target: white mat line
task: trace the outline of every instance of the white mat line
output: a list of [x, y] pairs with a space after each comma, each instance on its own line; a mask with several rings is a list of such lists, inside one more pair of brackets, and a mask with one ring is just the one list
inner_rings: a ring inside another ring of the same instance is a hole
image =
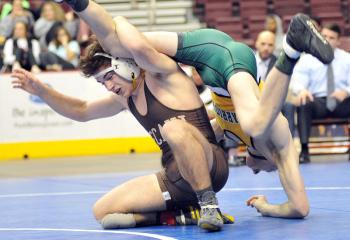
[[145, 233], [139, 232], [122, 231], [116, 230], [117, 231], [102, 230], [98, 230], [78, 229], [63, 229], [43, 228], [0, 228], [0, 231], [49, 231], [68, 232], [79, 232], [98, 233], [105, 233], [120, 234], [135, 235], [148, 237], [156, 239], [165, 240], [177, 240], [174, 238], [156, 234]]
[[[285, 190], [281, 187], [262, 187], [260, 188], [225, 188], [221, 191], [238, 191], [236, 192], [243, 191], [280, 191]], [[320, 191], [339, 190], [350, 190], [350, 187], [307, 187], [304, 189], [311, 191], [319, 190]]]
[[51, 196], [56, 196], [75, 195], [85, 195], [102, 194], [108, 192], [106, 191], [84, 191], [80, 192], [61, 192], [43, 193], [33, 193], [15, 194], [8, 194], [0, 195], [0, 198], [7, 198], [24, 197], [32, 197]]
[[[35, 193], [13, 194], [6, 194], [0, 195], [0, 198], [7, 198], [28, 197], [34, 197], [51, 196], [55, 196], [76, 195], [86, 195], [103, 194], [107, 192], [108, 190], [104, 191], [92, 191], [70, 192], [63, 192], [41, 193]], [[283, 191], [283, 187], [262, 187], [260, 188], [225, 188], [220, 191], [228, 192], [259, 191]], [[306, 190], [311, 191], [322, 191], [341, 190], [350, 190], [350, 187], [306, 187]]]

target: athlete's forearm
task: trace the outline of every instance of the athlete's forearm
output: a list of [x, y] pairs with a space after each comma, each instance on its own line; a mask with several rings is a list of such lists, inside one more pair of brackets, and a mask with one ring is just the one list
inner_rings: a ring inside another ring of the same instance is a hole
[[61, 115], [74, 120], [79, 121], [86, 121], [85, 111], [86, 107], [86, 102], [81, 100], [64, 95], [44, 84], [41, 90], [38, 95], [41, 99], [47, 103], [53, 110]]
[[290, 218], [304, 218], [307, 214], [306, 215], [300, 212], [299, 210], [292, 206], [292, 205], [289, 201], [282, 204], [278, 205], [276, 205], [267, 203], [259, 209], [260, 213], [264, 216], [269, 217]]
[[[278, 170], [280, 181], [287, 196], [288, 200], [287, 202], [281, 205], [282, 207], [280, 212], [292, 217], [304, 217], [308, 215], [309, 211], [309, 204], [302, 176], [299, 168], [297, 152], [296, 152], [294, 144], [290, 134], [288, 134], [288, 138], [284, 138], [288, 142], [284, 142], [284, 147], [279, 150], [278, 156], [280, 156], [276, 158], [276, 163]], [[275, 129], [282, 134], [286, 134], [282, 131], [287, 127], [280, 124], [280, 129]], [[275, 137], [283, 143], [283, 137], [283, 136], [275, 133]]]

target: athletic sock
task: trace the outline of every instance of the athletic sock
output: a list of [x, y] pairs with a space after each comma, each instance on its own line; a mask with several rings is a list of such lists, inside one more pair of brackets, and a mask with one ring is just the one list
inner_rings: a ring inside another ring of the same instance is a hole
[[282, 49], [282, 51], [275, 64], [275, 66], [278, 70], [287, 75], [291, 75], [293, 71], [294, 67], [297, 62], [299, 58], [290, 58]]
[[208, 205], [214, 203], [216, 203], [216, 197], [215, 193], [212, 188], [212, 186], [208, 186], [210, 187], [197, 191], [196, 192], [197, 198], [201, 207], [204, 205]]
[[132, 228], [136, 226], [136, 222], [133, 214], [129, 213], [130, 214], [118, 213], [112, 213], [114, 214], [109, 214], [104, 217], [100, 222], [103, 228], [106, 229], [113, 229], [128, 228]]
[[283, 39], [283, 50], [286, 54], [286, 55], [290, 57], [290, 58], [297, 59], [300, 57], [301, 54], [302, 53], [296, 50], [288, 44], [287, 40], [286, 39], [286, 35]]

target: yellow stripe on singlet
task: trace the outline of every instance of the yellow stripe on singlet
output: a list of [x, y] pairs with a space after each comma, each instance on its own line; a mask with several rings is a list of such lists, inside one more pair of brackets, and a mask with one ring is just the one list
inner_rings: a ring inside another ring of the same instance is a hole
[[213, 92], [212, 93], [212, 97], [217, 124], [224, 130], [226, 135], [231, 134], [232, 136], [228, 136], [230, 139], [230, 137], [234, 136], [240, 140], [245, 144], [249, 146], [251, 146], [251, 141], [249, 136], [244, 133], [238, 121], [232, 101], [231, 97], [221, 96]]
[[[214, 110], [217, 122], [222, 129], [224, 130], [226, 135], [231, 135], [231, 138], [237, 138], [241, 141], [248, 146], [252, 146], [251, 138], [243, 132], [237, 118], [232, 100], [230, 96], [223, 96], [216, 93], [212, 91], [211, 93], [214, 107]], [[264, 84], [261, 80], [259, 84], [259, 89], [262, 90]]]

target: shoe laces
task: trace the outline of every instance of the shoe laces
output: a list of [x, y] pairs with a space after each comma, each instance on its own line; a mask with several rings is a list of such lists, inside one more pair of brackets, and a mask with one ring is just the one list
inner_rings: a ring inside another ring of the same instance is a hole
[[205, 216], [209, 217], [219, 215], [217, 214], [221, 215], [219, 208], [217, 199], [215, 198], [210, 201], [204, 202], [199, 202], [199, 203], [201, 207], [201, 217]]

